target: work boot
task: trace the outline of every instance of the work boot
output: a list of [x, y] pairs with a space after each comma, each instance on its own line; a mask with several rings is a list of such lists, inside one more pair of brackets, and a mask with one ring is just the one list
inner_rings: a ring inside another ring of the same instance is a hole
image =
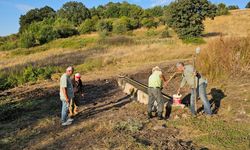
[[151, 111], [149, 114], [148, 112], [148, 117], [146, 118], [151, 119], [153, 117]]
[[162, 113], [158, 113], [157, 117], [158, 115], [158, 120], [163, 120], [164, 119], [162, 115]]

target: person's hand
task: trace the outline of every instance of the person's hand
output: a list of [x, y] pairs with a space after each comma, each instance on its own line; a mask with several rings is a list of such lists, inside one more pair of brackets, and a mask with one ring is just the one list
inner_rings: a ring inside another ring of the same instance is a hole
[[81, 94], [82, 97], [84, 97], [84, 94]]
[[67, 97], [66, 100], [65, 100], [68, 105], [69, 103], [69, 99]]

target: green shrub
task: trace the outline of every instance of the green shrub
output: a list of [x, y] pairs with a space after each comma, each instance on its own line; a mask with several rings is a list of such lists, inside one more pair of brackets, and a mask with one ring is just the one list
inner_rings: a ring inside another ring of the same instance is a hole
[[100, 20], [97, 25], [97, 30], [100, 32], [108, 32], [112, 31], [113, 27], [113, 22], [110, 20]]
[[157, 23], [153, 18], [143, 18], [141, 22], [141, 24], [145, 27], [149, 29], [154, 27], [155, 29], [158, 25], [158, 21]]
[[34, 34], [31, 32], [26, 30], [26, 31], [23, 32], [20, 37], [20, 47], [24, 48], [28, 48], [33, 47], [36, 43]]
[[18, 86], [28, 82], [35, 82], [38, 80], [50, 79], [52, 75], [52, 74], [63, 71], [60, 68], [56, 67], [49, 66], [45, 67], [37, 67], [29, 66], [25, 68], [20, 72], [5, 72], [1, 74], [0, 75], [0, 90], [4, 90]]
[[183, 42], [187, 44], [197, 44], [197, 45], [206, 43], [204, 39], [200, 37], [191, 37], [183, 39]]
[[159, 34], [156, 30], [152, 29], [150, 29], [146, 32], [146, 36], [150, 37], [157, 36]]
[[117, 34], [123, 34], [129, 30], [130, 25], [129, 23], [129, 19], [125, 17], [120, 18], [122, 19], [118, 19], [114, 21], [113, 26], [113, 32]]
[[9, 50], [14, 49], [18, 47], [18, 42], [16, 41], [6, 41], [4, 44], [0, 45], [0, 51], [3, 50]]
[[79, 32], [82, 34], [91, 33], [91, 32], [96, 30], [95, 26], [95, 22], [92, 22], [94, 21], [90, 19], [86, 19], [80, 26], [79, 28]]

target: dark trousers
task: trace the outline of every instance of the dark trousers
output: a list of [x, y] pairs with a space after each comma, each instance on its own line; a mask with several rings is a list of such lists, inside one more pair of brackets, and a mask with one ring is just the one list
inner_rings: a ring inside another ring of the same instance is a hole
[[148, 88], [148, 94], [149, 98], [148, 103], [148, 113], [151, 113], [152, 111], [153, 105], [154, 107], [154, 103], [156, 100], [157, 104], [157, 108], [158, 107], [157, 111], [158, 115], [161, 115], [163, 111], [163, 105], [164, 105], [162, 97], [161, 90], [160, 88]]

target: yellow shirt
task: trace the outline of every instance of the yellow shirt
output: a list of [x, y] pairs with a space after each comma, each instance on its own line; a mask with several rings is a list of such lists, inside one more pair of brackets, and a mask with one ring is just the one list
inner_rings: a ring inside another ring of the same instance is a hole
[[162, 72], [160, 71], [154, 71], [150, 76], [148, 80], [148, 87], [157, 88], [157, 87], [161, 88], [162, 86], [162, 82], [161, 78]]

